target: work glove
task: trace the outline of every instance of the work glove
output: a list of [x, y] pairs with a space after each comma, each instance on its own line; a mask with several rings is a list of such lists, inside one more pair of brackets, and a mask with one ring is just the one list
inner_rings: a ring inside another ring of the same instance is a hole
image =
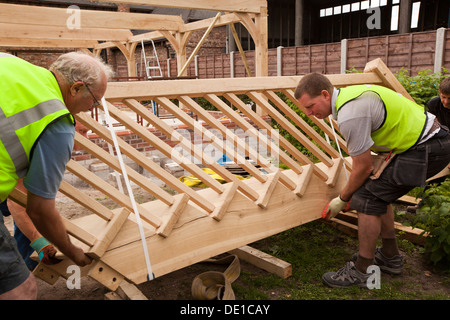
[[38, 254], [39, 260], [48, 265], [53, 265], [58, 263], [63, 260], [61, 260], [55, 257], [55, 256], [57, 252], [56, 248], [46, 239], [44, 237], [40, 237], [31, 243], [30, 245]]
[[347, 211], [350, 209], [348, 204], [350, 203], [347, 201], [343, 201], [339, 196], [331, 200], [325, 208], [322, 214], [322, 218], [329, 220], [330, 219], [336, 216], [339, 212], [343, 210]]

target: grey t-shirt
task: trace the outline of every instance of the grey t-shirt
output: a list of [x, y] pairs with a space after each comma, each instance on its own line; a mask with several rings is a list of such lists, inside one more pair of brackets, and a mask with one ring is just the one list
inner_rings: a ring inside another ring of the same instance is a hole
[[67, 163], [71, 158], [74, 141], [75, 129], [69, 117], [67, 116], [49, 125], [42, 135], [35, 147], [28, 170], [23, 182], [26, 189], [36, 195], [49, 199], [55, 198], [63, 177]]
[[356, 156], [368, 150], [374, 143], [371, 137], [371, 133], [379, 128], [383, 121], [385, 114], [385, 109], [382, 101], [376, 93], [368, 91], [364, 93], [356, 99], [350, 102], [353, 105], [343, 107], [339, 110], [338, 125], [340, 132], [346, 138], [348, 150], [351, 156]]
[[[374, 142], [371, 137], [371, 133], [376, 130], [382, 125], [386, 112], [384, 104], [380, 97], [375, 92], [369, 91], [365, 92], [357, 98], [353, 100], [339, 110], [339, 117], [337, 117], [336, 110], [336, 100], [339, 92], [336, 88], [333, 93], [332, 104], [333, 119], [337, 119], [339, 130], [344, 137], [347, 143], [348, 152], [350, 156], [356, 156], [363, 153], [373, 146]], [[435, 118], [433, 115], [428, 113], [428, 121], [423, 137], [428, 132]], [[426, 141], [423, 138], [420, 142]], [[428, 134], [427, 138], [431, 137]]]

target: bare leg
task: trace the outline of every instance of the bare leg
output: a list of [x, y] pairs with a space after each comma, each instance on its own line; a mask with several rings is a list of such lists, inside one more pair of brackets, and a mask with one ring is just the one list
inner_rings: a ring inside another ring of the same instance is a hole
[[381, 227], [382, 247], [382, 254], [389, 258], [396, 256], [400, 254], [398, 248], [395, 229], [394, 224], [394, 211], [392, 205], [389, 205], [386, 214], [381, 216], [382, 223]]
[[20, 285], [14, 289], [4, 293], [0, 295], [0, 300], [37, 300], [37, 286], [36, 281], [33, 274], [30, 273], [29, 277]]
[[381, 216], [374, 215], [370, 215], [359, 213], [358, 218], [358, 225], [359, 251], [359, 255], [366, 258], [374, 258], [374, 255], [376, 247], [376, 243], [380, 234], [381, 230], [382, 222]]
[[381, 228], [381, 237], [384, 238], [395, 238], [394, 217], [394, 212], [392, 204], [388, 205], [386, 214], [381, 215], [381, 223], [382, 221]]

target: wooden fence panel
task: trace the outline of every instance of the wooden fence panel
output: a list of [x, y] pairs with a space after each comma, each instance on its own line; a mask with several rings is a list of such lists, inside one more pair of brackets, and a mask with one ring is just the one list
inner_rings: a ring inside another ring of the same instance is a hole
[[450, 33], [448, 28], [445, 35], [444, 51], [443, 64], [443, 66], [448, 70], [450, 70]]
[[[352, 68], [363, 70], [366, 63], [380, 57], [394, 73], [398, 72], [401, 68], [410, 69], [413, 75], [424, 69], [433, 70], [436, 51], [436, 30], [417, 33], [372, 37], [366, 38], [348, 39], [347, 52], [346, 71]], [[279, 62], [278, 52], [276, 48], [268, 50], [268, 76], [278, 76], [278, 63], [281, 63], [281, 75], [286, 76], [306, 74], [312, 72], [331, 74], [340, 73], [341, 63], [341, 42], [281, 48], [281, 62]], [[216, 54], [214, 60], [208, 59], [208, 68], [214, 68], [215, 77], [221, 78], [231, 76], [231, 73], [221, 69], [229, 67], [216, 62], [220, 59]], [[234, 77], [244, 77], [248, 76], [241, 58], [239, 52], [234, 52]], [[445, 35], [443, 66], [450, 70], [450, 35], [448, 30]], [[251, 69], [254, 70], [254, 51], [246, 51], [246, 56]], [[207, 74], [200, 73], [198, 78], [211, 78], [212, 71]], [[229, 61], [229, 55], [225, 55], [224, 61]]]
[[[347, 48], [345, 66], [347, 71], [353, 68], [362, 71], [367, 63], [380, 57], [391, 71], [395, 73], [402, 69], [409, 69], [412, 75], [416, 75], [421, 70], [433, 70], [435, 58], [437, 54], [436, 41], [436, 30], [416, 33], [401, 34], [351, 39], [347, 39]], [[316, 72], [328, 74], [335, 74], [341, 72], [342, 47], [341, 42], [309, 45], [294, 47], [283, 47], [280, 51], [276, 48], [268, 50], [268, 76], [277, 76], [280, 68], [283, 76], [303, 75], [312, 72]], [[197, 68], [193, 61], [187, 69], [188, 76], [203, 79], [215, 78], [244, 77], [249, 77], [239, 51], [232, 54], [218, 54], [197, 56]], [[163, 77], [177, 77], [177, 63], [175, 59], [160, 61]], [[446, 69], [450, 69], [450, 28], [445, 33], [443, 59], [442, 64]], [[255, 51], [245, 51], [247, 62], [254, 77], [255, 67], [254, 63]], [[118, 64], [118, 74], [126, 73], [126, 67]]]

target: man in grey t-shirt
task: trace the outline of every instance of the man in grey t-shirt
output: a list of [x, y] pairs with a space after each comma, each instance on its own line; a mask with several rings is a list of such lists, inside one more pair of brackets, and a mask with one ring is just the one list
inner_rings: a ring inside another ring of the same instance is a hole
[[[370, 275], [367, 271], [368, 267], [374, 264], [378, 265], [382, 271], [394, 274], [401, 274], [403, 267], [403, 259], [398, 250], [394, 226], [394, 212], [391, 204], [398, 198], [417, 186], [424, 184], [426, 179], [441, 171], [450, 162], [450, 136], [447, 131], [437, 125], [432, 114], [426, 113], [421, 107], [392, 91], [382, 87], [372, 86], [352, 86], [337, 91], [325, 75], [315, 73], [303, 76], [295, 91], [295, 97], [306, 114], [322, 120], [331, 115], [337, 120], [340, 131], [346, 140], [352, 161], [352, 170], [346, 185], [341, 191], [339, 196], [331, 200], [324, 210], [330, 218], [345, 208], [349, 201], [352, 209], [358, 211], [358, 227], [359, 249], [351, 261], [338, 271], [325, 273], [322, 278], [323, 282], [331, 287], [366, 286]], [[373, 169], [372, 152], [374, 148], [396, 153], [395, 157], [376, 180], [369, 179]], [[376, 241], [381, 234], [382, 248], [376, 248]]]

